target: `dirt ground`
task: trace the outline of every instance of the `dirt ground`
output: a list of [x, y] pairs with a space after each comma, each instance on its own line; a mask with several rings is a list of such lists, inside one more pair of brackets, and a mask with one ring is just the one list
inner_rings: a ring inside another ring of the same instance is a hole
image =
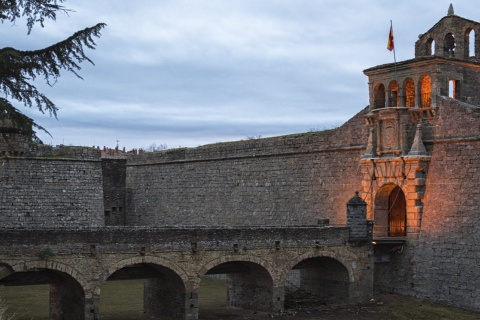
[[395, 295], [382, 294], [377, 296], [371, 301], [367, 303], [354, 305], [326, 304], [319, 305], [299, 306], [281, 313], [275, 314], [227, 308], [212, 310], [205, 310], [201, 313], [199, 318], [203, 320], [264, 320], [268, 319], [289, 320], [324, 320], [328, 319], [345, 320], [381, 320], [383, 319], [394, 320], [475, 320], [480, 319], [480, 312], [474, 312], [466, 310], [406, 297]]

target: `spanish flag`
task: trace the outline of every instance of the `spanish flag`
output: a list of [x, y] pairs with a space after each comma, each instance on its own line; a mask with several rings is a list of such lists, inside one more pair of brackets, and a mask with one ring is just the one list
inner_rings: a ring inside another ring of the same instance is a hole
[[391, 25], [390, 30], [387, 44], [387, 48], [390, 52], [391, 51], [394, 49], [394, 42], [393, 29]]

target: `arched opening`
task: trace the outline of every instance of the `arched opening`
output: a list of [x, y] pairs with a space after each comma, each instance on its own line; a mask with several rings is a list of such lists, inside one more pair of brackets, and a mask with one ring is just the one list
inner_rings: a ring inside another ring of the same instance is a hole
[[296, 309], [312, 305], [326, 304], [334, 302], [348, 302], [350, 297], [349, 290], [350, 286], [349, 273], [347, 269], [342, 263], [335, 259], [328, 257], [317, 257], [306, 259], [296, 264], [288, 274], [285, 284], [285, 309]]
[[386, 184], [377, 193], [375, 198], [374, 215], [374, 238], [397, 237], [401, 237], [406, 236], [406, 202], [405, 195], [401, 188], [394, 184]]
[[398, 85], [397, 81], [394, 80], [390, 82], [389, 87], [389, 107], [398, 107], [399, 105], [399, 98]]
[[385, 87], [381, 82], [374, 87], [374, 108], [376, 109], [381, 108], [385, 108]]
[[431, 106], [431, 91], [432, 93], [431, 85], [431, 81], [430, 76], [426, 75], [422, 77], [421, 76], [419, 88], [420, 87], [421, 107], [424, 108], [430, 108]]
[[26, 271], [13, 273], [5, 277], [0, 280], [0, 286], [3, 286], [2, 291], [2, 298], [5, 299], [10, 311], [27, 319], [39, 318], [85, 320], [85, 293], [78, 281], [66, 273], [55, 270], [47, 269], [35, 269]]
[[[199, 295], [199, 310], [200, 318], [220, 317], [227, 318], [231, 315], [248, 310], [252, 310], [269, 312], [272, 311], [273, 293], [273, 281], [268, 271], [263, 267], [256, 263], [245, 261], [232, 261], [220, 264], [208, 270], [200, 282]], [[216, 284], [217, 289], [210, 289], [209, 294], [215, 294], [218, 298], [217, 302], [207, 302], [207, 286], [212, 284], [212, 279]]]
[[475, 31], [472, 29], [470, 28], [466, 30], [465, 37], [465, 58], [474, 57], [475, 57]]
[[427, 41], [426, 46], [427, 50], [427, 54], [428, 56], [435, 55], [435, 40], [433, 38], [429, 38]]
[[445, 56], [448, 57], [454, 57], [455, 53], [455, 46], [456, 48], [455, 38], [453, 34], [451, 33], [447, 33], [444, 38], [444, 48]]
[[455, 80], [449, 80], [449, 97], [455, 99], [457, 99], [458, 93], [457, 95], [458, 86], [458, 82]]
[[110, 275], [102, 286], [100, 301], [100, 313], [102, 319], [138, 319], [144, 316], [152, 317], [158, 319], [181, 319], [185, 317], [185, 286], [180, 276], [170, 269], [166, 267], [149, 263], [140, 263], [121, 268]]
[[404, 82], [405, 94], [405, 101], [406, 107], [414, 107], [415, 105], [415, 84], [413, 79], [411, 78], [406, 78]]

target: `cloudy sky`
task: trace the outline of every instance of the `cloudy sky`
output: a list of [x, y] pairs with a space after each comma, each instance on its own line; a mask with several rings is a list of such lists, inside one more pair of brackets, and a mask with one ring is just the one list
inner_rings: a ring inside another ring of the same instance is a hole
[[[75, 11], [67, 15], [59, 15], [56, 22], [48, 22], [43, 29], [37, 25], [28, 36], [25, 24], [19, 21], [14, 25], [7, 23], [0, 25], [0, 47], [10, 46], [20, 49], [39, 49], [64, 39], [78, 30], [104, 21], [108, 26], [97, 41], [97, 50], [87, 52], [96, 65], [82, 64], [83, 81], [65, 72], [51, 89], [39, 81], [35, 84], [61, 108], [56, 119], [16, 104], [23, 111], [49, 130], [53, 137], [40, 133], [44, 143], [108, 147], [146, 148], [153, 144], [174, 147], [193, 147], [210, 143], [274, 136], [332, 128], [343, 123], [368, 104], [367, 78], [362, 73], [363, 69], [393, 61], [393, 54], [385, 48], [391, 19], [393, 22], [397, 61], [414, 58], [414, 44], [419, 34], [424, 33], [446, 14], [451, 0], [416, 0], [396, 1], [374, 0], [109, 0], [66, 1], [65, 6]], [[480, 22], [480, 7], [476, 0], [461, 0], [453, 3], [455, 14]]]

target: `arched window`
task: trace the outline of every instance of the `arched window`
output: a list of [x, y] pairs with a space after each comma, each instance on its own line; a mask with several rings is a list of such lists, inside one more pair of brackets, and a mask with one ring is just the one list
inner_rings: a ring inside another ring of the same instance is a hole
[[429, 76], [425, 75], [420, 80], [420, 87], [421, 107], [423, 108], [427, 108], [431, 107], [431, 80]]
[[427, 55], [435, 55], [435, 40], [433, 38], [429, 38], [427, 41]]
[[405, 94], [405, 103], [406, 107], [414, 107], [415, 105], [415, 87], [414, 80], [411, 78], [406, 78], [404, 82]]
[[398, 90], [398, 85], [396, 81], [394, 80], [390, 82], [389, 87], [389, 107], [398, 107], [399, 100], [398, 97], [399, 97]]
[[374, 89], [374, 108], [376, 109], [385, 107], [385, 86], [381, 83], [380, 83], [376, 85]]

